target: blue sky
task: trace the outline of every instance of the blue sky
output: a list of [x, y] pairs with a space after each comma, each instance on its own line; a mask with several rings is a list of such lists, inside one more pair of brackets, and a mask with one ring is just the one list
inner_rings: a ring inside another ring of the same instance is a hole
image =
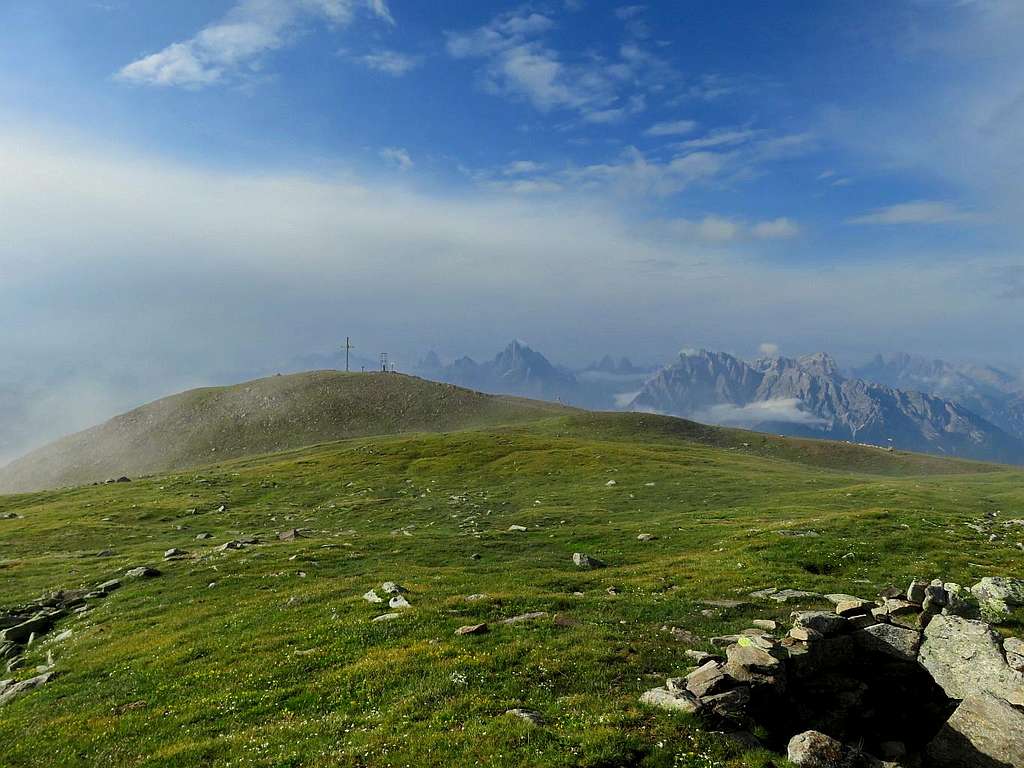
[[1024, 262], [1021, 257], [1024, 112], [1024, 8], [1015, 0], [887, 0], [856, 2], [517, 2], [390, 0], [1, 0], [0, 10], [0, 269], [0, 321], [15, 331], [0, 342], [5, 366], [35, 373], [95, 366], [144, 378], [152, 390], [203, 382], [333, 346], [346, 333], [405, 362], [434, 347], [444, 356], [487, 354], [519, 335], [558, 360], [579, 364], [608, 352], [655, 363], [685, 346], [708, 346], [753, 356], [764, 343], [794, 354], [826, 348], [853, 363], [878, 349], [1022, 365]]

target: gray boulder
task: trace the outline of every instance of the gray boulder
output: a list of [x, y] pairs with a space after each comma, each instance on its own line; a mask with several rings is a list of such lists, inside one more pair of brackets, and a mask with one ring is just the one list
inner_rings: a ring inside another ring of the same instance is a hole
[[853, 636], [858, 645], [864, 650], [883, 653], [892, 657], [906, 661], [915, 661], [921, 642], [921, 635], [916, 631], [893, 625], [879, 623], [856, 631]]
[[787, 753], [788, 759], [799, 768], [875, 768], [881, 764], [878, 760], [848, 747], [841, 742], [819, 731], [810, 730], [796, 735], [788, 742]]
[[25, 692], [38, 687], [48, 682], [57, 673], [48, 671], [34, 677], [15, 683], [7, 685], [0, 694], [0, 706], [2, 706]]
[[823, 636], [828, 637], [840, 634], [848, 630], [849, 626], [847, 619], [833, 612], [821, 611], [806, 611], [793, 613], [794, 626], [809, 628], [819, 633]]
[[928, 765], [937, 768], [1016, 768], [1024, 765], [1024, 714], [997, 697], [982, 693], [967, 696], [927, 748]]
[[644, 692], [640, 698], [641, 703], [667, 710], [688, 713], [694, 713], [699, 710], [700, 704], [694, 696], [685, 691], [671, 691], [665, 687], [659, 687]]
[[156, 569], [146, 566], [140, 566], [127, 570], [125, 573], [125, 577], [130, 579], [149, 578], [153, 578], [159, 576], [161, 572]]
[[724, 665], [714, 660], [705, 663], [696, 670], [687, 675], [685, 681], [685, 687], [695, 697], [701, 697], [717, 693], [727, 689], [735, 683], [725, 672]]
[[1024, 707], [1024, 675], [1012, 669], [1004, 657], [999, 637], [986, 623], [953, 616], [938, 615], [933, 618], [924, 631], [924, 638], [918, 657], [919, 662], [951, 699], [963, 699], [973, 694], [988, 693], [1004, 699], [1012, 704]]
[[1024, 672], [1024, 640], [1012, 637], [1004, 640], [1003, 647], [1008, 665], [1013, 669], [1019, 672]]

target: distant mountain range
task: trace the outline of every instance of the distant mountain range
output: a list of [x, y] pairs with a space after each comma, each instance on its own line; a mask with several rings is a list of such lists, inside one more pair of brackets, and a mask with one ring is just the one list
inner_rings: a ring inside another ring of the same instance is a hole
[[959, 366], [902, 355], [886, 359], [877, 356], [865, 366], [844, 372], [831, 356], [821, 353], [795, 358], [774, 357], [748, 362], [723, 352], [687, 351], [662, 369], [645, 369], [609, 356], [579, 371], [558, 366], [522, 342], [515, 340], [492, 360], [479, 363], [466, 356], [446, 365], [432, 352], [413, 371], [425, 377], [487, 392], [542, 398], [587, 408], [639, 410], [787, 435], [818, 437], [945, 455], [1024, 464], [1024, 384], [1011, 374], [985, 366]]
[[554, 365], [542, 354], [532, 349], [523, 342], [518, 340], [510, 343], [491, 360], [479, 363], [467, 356], [444, 365], [435, 353], [431, 352], [417, 364], [413, 372], [423, 377], [490, 393], [515, 395], [556, 401], [579, 407], [602, 410], [620, 409], [631, 397], [623, 401], [620, 396], [627, 391], [635, 393], [655, 370], [635, 367], [626, 357], [616, 362], [609, 356], [584, 369], [576, 371]]
[[740, 426], [782, 434], [812, 436], [969, 458], [1024, 463], [1024, 440], [1009, 433], [959, 403], [918, 391], [906, 390], [843, 375], [833, 358], [821, 353], [794, 359], [776, 357], [747, 363], [725, 353], [704, 351], [681, 353], [679, 360], [650, 379], [632, 402], [631, 408], [683, 416], [701, 421]]

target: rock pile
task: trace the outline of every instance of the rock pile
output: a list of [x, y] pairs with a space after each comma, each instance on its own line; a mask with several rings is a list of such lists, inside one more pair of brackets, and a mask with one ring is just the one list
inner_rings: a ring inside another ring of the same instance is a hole
[[[12, 672], [22, 667], [25, 650], [35, 642], [53, 630], [58, 621], [73, 613], [80, 613], [89, 610], [89, 601], [103, 599], [123, 585], [119, 579], [111, 579], [91, 589], [87, 588], [57, 592], [29, 603], [0, 612], [0, 662], [6, 663], [6, 672]], [[25, 692], [48, 682], [53, 677], [51, 657], [46, 666], [37, 668], [38, 675], [22, 681], [0, 680], [0, 706]], [[126, 571], [125, 578], [139, 578], [160, 575], [156, 570], [144, 566]], [[71, 631], [66, 631], [58, 636], [58, 640], [68, 636]]]
[[1003, 638], [978, 616], [1015, 606], [1024, 594], [1024, 580], [993, 577], [968, 590], [943, 581], [913, 582], [905, 592], [887, 591], [876, 603], [848, 595], [826, 595], [835, 606], [833, 611], [795, 611], [786, 637], [771, 633], [768, 621], [735, 635], [712, 639], [725, 650], [724, 656], [692, 654], [700, 665], [684, 677], [669, 678], [664, 686], [644, 692], [640, 701], [667, 709], [695, 713], [741, 730], [758, 724], [771, 734], [776, 748], [785, 745], [792, 763], [807, 768], [928, 765], [937, 768], [990, 768], [994, 766], [1024, 766], [1024, 640]]

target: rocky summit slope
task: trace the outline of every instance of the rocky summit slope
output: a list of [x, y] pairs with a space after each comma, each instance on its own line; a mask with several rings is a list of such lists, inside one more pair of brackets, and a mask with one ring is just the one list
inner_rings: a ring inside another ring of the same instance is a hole
[[853, 370], [855, 377], [901, 389], [920, 391], [959, 403], [1017, 438], [1024, 439], [1024, 381], [1018, 376], [991, 366], [983, 365], [959, 365], [940, 360], [932, 360], [908, 354], [900, 354], [884, 358], [880, 354], [865, 365]]
[[345, 374], [331, 370], [260, 379], [234, 386], [198, 389], [165, 398], [114, 418], [101, 425], [53, 442], [0, 469], [0, 492], [20, 492], [80, 484], [196, 466], [235, 457], [267, 453], [358, 436], [420, 431], [443, 431], [536, 418], [562, 411], [557, 405], [493, 396], [397, 374]]
[[777, 357], [747, 363], [728, 354], [703, 350], [680, 355], [680, 359], [649, 380], [633, 401], [630, 407], [713, 422], [793, 435], [816, 436], [924, 452], [1014, 463], [1024, 462], [1024, 443], [960, 404], [931, 395], [844, 376], [830, 355], [816, 354], [794, 359]]

